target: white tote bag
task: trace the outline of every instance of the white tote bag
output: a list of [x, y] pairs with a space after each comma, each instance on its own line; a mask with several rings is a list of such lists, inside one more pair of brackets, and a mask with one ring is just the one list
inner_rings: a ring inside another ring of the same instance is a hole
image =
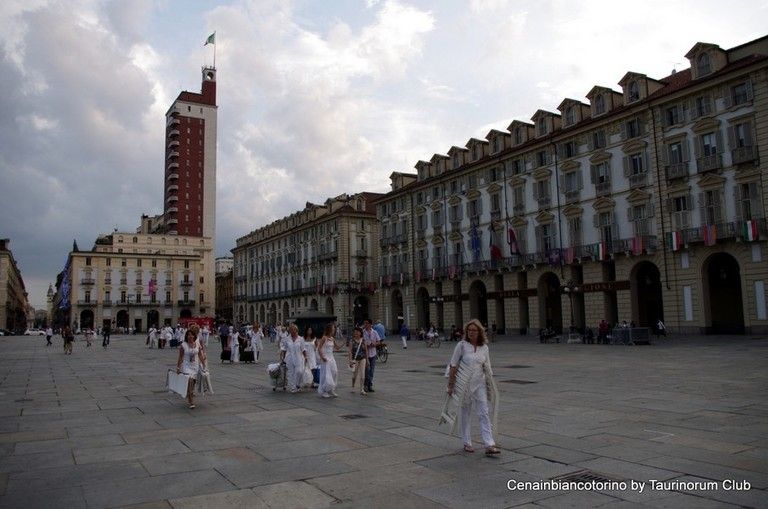
[[178, 374], [172, 370], [168, 370], [167, 379], [167, 386], [170, 391], [179, 394], [183, 398], [187, 398], [187, 392], [188, 386], [189, 376], [184, 374]]

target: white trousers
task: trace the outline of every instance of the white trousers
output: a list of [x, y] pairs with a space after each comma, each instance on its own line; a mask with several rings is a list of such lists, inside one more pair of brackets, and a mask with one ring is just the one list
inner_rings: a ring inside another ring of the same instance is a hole
[[401, 338], [403, 345], [404, 348], [407, 348], [407, 336], [401, 336]]
[[292, 359], [286, 359], [287, 375], [287, 387], [291, 390], [298, 389], [303, 385], [304, 365], [303, 360], [299, 359], [296, 360]]
[[467, 399], [461, 410], [461, 427], [464, 444], [468, 445], [472, 445], [471, 422], [472, 407], [474, 406], [480, 424], [481, 436], [486, 448], [496, 445], [493, 438], [487, 400], [485, 393], [485, 387], [471, 395]]

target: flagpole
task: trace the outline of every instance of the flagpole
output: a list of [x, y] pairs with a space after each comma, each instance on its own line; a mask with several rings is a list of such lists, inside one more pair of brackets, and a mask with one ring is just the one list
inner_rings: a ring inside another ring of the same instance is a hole
[[217, 45], [215, 39], [216, 31], [214, 31], [214, 44], [213, 42], [214, 50], [214, 55], [213, 64], [213, 68], [216, 69], [216, 49]]

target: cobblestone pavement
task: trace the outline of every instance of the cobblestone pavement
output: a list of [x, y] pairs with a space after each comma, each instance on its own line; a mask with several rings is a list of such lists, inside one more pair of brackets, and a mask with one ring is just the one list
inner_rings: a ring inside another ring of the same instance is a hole
[[[670, 339], [651, 346], [538, 344], [529, 338], [506, 338], [490, 346], [502, 402], [496, 435], [503, 452], [500, 459], [462, 452], [460, 439], [442, 432], [435, 427], [444, 396], [444, 368], [454, 344], [431, 350], [415, 340], [406, 351], [390, 340], [390, 362], [377, 365], [375, 393], [364, 397], [349, 392], [349, 374], [339, 353], [342, 378], [339, 399], [323, 400], [314, 393], [291, 394], [271, 391], [264, 365], [222, 365], [217, 362], [219, 347], [212, 341], [211, 369], [216, 395], [199, 399], [197, 409], [188, 410], [180, 398], [163, 390], [165, 371], [175, 365], [175, 350], [147, 350], [142, 336], [114, 337], [109, 350], [77, 341], [73, 356], [63, 356], [60, 339], [46, 349], [43, 337], [7, 337], [0, 340], [0, 507], [116, 507], [137, 505], [144, 508], [255, 507], [486, 507], [766, 507], [768, 503], [768, 371], [768, 339], [739, 337]], [[591, 491], [508, 489], [508, 481], [539, 481], [586, 471], [626, 484], [628, 488]], [[707, 491], [692, 485], [649, 487], [650, 479], [693, 482], [717, 481]], [[723, 480], [734, 480], [750, 490], [727, 490]], [[266, 344], [265, 360], [276, 358], [275, 345]], [[646, 482], [642, 494], [631, 480]]]

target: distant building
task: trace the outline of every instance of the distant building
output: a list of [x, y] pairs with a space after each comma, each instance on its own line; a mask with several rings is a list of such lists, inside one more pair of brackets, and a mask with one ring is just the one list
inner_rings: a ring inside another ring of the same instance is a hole
[[10, 331], [23, 331], [27, 326], [27, 319], [28, 297], [21, 273], [10, 249], [10, 239], [0, 239], [0, 327]]
[[234, 286], [233, 271], [230, 266], [229, 270], [221, 271], [216, 273], [216, 316], [217, 320], [221, 320], [229, 322], [233, 322], [233, 294]]
[[671, 331], [689, 333], [768, 333], [768, 229], [766, 225], [768, 174], [764, 164], [768, 147], [768, 36], [730, 49], [697, 42], [686, 55], [691, 67], [659, 79], [630, 71], [619, 80], [620, 90], [595, 85], [586, 95], [588, 102], [565, 98], [555, 111], [536, 110], [530, 122], [515, 120], [504, 130], [490, 130], [484, 139], [472, 139], [415, 165], [416, 174], [393, 173], [391, 191], [377, 203], [381, 236], [379, 269], [385, 283], [377, 295], [378, 305], [389, 324], [406, 320], [411, 327], [464, 325], [471, 317], [511, 334], [550, 327], [559, 332], [570, 326], [595, 328], [602, 318], [614, 324], [623, 320], [651, 328], [661, 319]]
[[225, 273], [232, 270], [234, 261], [233, 262], [233, 257], [229, 256], [222, 257], [217, 257], [215, 261], [215, 274]]
[[321, 205], [307, 203], [305, 208], [237, 239], [236, 246], [232, 251], [234, 256], [234, 318], [236, 322], [257, 321], [271, 324], [287, 321], [305, 311], [312, 310], [336, 316], [339, 324], [347, 328], [367, 316], [376, 317], [379, 311], [372, 298], [377, 286], [378, 224], [373, 203], [382, 195], [364, 192], [352, 195], [344, 194], [327, 200]]

